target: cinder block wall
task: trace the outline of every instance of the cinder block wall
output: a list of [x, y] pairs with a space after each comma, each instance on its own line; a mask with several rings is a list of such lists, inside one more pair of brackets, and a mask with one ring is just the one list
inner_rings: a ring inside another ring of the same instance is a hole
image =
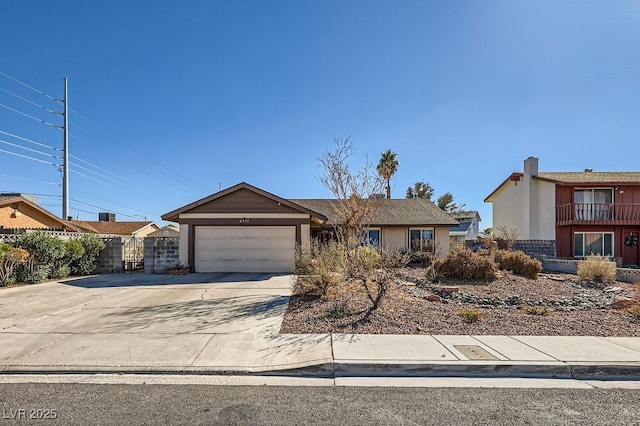
[[105, 249], [100, 252], [97, 260], [98, 262], [98, 266], [95, 272], [100, 274], [105, 273], [123, 273], [124, 269], [122, 247], [122, 242], [121, 238], [110, 238], [104, 240], [106, 245]]
[[546, 257], [548, 258], [552, 258], [556, 256], [556, 240], [517, 240], [514, 244], [513, 249], [522, 251], [529, 255], [533, 257], [542, 258]]
[[175, 266], [179, 264], [179, 237], [146, 237], [144, 240], [144, 272], [149, 274], [158, 273], [164, 273], [165, 268]]

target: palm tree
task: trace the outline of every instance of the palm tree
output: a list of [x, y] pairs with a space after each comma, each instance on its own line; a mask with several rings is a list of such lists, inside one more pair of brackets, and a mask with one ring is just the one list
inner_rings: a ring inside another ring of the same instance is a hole
[[396, 153], [391, 151], [392, 150], [387, 150], [381, 154], [381, 158], [377, 167], [378, 174], [386, 180], [386, 195], [387, 199], [391, 199], [391, 193], [390, 180], [397, 171], [399, 164]]

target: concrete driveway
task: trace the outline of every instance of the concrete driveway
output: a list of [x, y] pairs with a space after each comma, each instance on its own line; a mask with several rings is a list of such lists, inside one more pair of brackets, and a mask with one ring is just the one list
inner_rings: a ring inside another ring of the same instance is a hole
[[245, 373], [310, 367], [316, 373], [328, 369], [332, 361], [330, 337], [326, 335], [279, 335], [279, 329], [289, 300], [292, 276], [286, 275], [250, 274], [191, 274], [180, 276], [129, 274], [117, 274], [75, 279], [0, 290], [0, 371], [67, 372], [111, 371], [162, 372], [204, 371]]

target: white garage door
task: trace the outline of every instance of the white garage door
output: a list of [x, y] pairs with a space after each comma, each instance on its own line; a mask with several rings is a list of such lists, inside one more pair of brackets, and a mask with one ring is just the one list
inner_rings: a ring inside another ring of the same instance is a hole
[[195, 231], [195, 272], [263, 272], [267, 273], [282, 272], [290, 272], [294, 264], [295, 242], [295, 226], [196, 226]]

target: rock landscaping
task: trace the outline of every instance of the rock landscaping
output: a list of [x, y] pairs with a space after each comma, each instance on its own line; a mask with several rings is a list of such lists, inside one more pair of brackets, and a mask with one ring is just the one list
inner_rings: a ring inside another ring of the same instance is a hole
[[[295, 288], [282, 327], [282, 333], [324, 333], [419, 334], [547, 335], [640, 336], [640, 319], [628, 311], [638, 301], [637, 287], [627, 283], [615, 282], [606, 284], [582, 280], [577, 275], [540, 273], [537, 279], [526, 278], [507, 271], [498, 271], [494, 280], [488, 282], [447, 279], [437, 283], [428, 282], [424, 268], [404, 268], [396, 273], [378, 310], [374, 311], [367, 321], [362, 320], [369, 304], [361, 284], [354, 282], [339, 283], [324, 298], [296, 294]], [[480, 319], [469, 323], [458, 312], [471, 309], [481, 311]]]

